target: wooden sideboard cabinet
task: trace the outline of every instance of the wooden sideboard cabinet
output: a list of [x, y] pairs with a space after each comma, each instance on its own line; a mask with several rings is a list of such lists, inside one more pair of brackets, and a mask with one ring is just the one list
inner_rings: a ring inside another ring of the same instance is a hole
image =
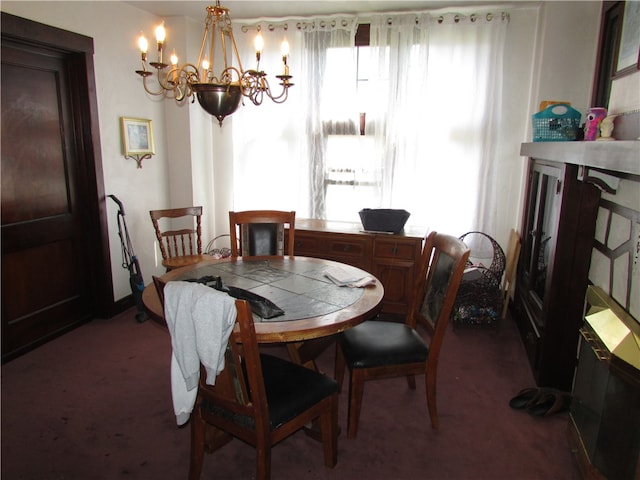
[[346, 263], [368, 271], [377, 277], [382, 283], [385, 289], [382, 312], [394, 314], [406, 314], [413, 294], [417, 263], [421, 252], [423, 240], [427, 232], [409, 228], [400, 234], [380, 234], [363, 232], [361, 223], [303, 219], [296, 219], [295, 245], [294, 250], [295, 255], [322, 258]]

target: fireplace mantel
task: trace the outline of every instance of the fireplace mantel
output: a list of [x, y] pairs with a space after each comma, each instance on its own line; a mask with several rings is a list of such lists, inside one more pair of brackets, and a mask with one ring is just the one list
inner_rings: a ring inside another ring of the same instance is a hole
[[637, 176], [634, 180], [640, 180], [640, 141], [578, 141], [574, 142], [544, 142], [522, 143], [520, 153], [523, 156], [544, 160], [569, 163], [606, 172], [618, 176], [622, 174]]

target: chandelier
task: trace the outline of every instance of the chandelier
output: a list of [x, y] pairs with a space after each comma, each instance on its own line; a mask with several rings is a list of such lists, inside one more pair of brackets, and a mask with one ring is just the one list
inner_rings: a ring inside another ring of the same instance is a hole
[[[163, 95], [168, 98], [172, 98], [179, 103], [189, 99], [193, 102], [196, 97], [204, 110], [218, 119], [220, 127], [226, 116], [235, 112], [243, 96], [248, 98], [256, 105], [260, 105], [266, 96], [276, 103], [283, 103], [288, 98], [288, 89], [293, 85], [287, 62], [289, 51], [288, 41], [284, 40], [281, 47], [283, 74], [276, 75], [282, 88], [278, 96], [273, 93], [269, 84], [266, 73], [260, 70], [260, 58], [264, 43], [259, 31], [255, 40], [256, 58], [256, 69], [243, 70], [240, 58], [234, 37], [229, 11], [217, 0], [216, 5], [206, 7], [207, 14], [200, 50], [196, 64], [186, 63], [179, 65], [175, 50], [170, 56], [170, 64], [164, 63], [166, 30], [163, 23], [155, 29], [157, 45], [157, 61], [147, 62], [148, 41], [142, 33], [137, 42], [141, 52], [142, 70], [135, 70], [142, 78], [145, 91], [152, 95]], [[149, 64], [155, 71], [157, 86], [149, 86], [150, 78], [155, 73], [148, 68]], [[221, 70], [217, 76], [213, 69], [220, 64]], [[234, 67], [233, 60], [234, 56], [236, 62]]]

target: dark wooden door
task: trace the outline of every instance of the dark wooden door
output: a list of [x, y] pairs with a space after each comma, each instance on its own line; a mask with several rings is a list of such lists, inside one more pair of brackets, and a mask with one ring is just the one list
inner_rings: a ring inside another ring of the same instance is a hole
[[82, 100], [77, 54], [47, 45], [40, 45], [5, 36], [3, 31], [2, 43], [1, 136], [2, 332], [2, 356], [4, 360], [21, 353], [95, 316], [105, 316], [104, 292], [95, 291], [110, 284], [110, 272], [96, 267], [95, 256], [101, 256], [101, 240], [94, 227], [101, 222], [92, 217], [99, 208], [99, 201], [95, 194], [95, 171], [86, 168], [94, 163], [94, 159], [88, 159], [81, 122], [83, 109], [77, 103]]

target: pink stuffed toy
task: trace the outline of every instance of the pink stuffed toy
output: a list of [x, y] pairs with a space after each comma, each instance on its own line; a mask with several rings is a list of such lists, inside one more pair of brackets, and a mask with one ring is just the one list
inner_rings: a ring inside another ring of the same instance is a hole
[[586, 141], [591, 141], [595, 140], [599, 135], [599, 126], [602, 121], [607, 115], [607, 109], [605, 108], [596, 107], [590, 109], [587, 115], [586, 120], [584, 132], [585, 132], [584, 139]]

